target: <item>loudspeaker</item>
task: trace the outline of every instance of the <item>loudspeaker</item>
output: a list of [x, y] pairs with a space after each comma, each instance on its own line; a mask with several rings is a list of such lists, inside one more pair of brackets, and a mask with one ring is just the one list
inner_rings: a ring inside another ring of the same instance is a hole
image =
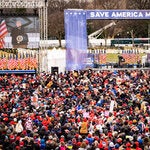
[[150, 63], [148, 62], [146, 62], [145, 65], [145, 67], [150, 67]]
[[116, 62], [116, 65], [115, 63], [113, 67], [115, 68], [119, 68], [119, 66]]
[[51, 74], [53, 74], [57, 73], [58, 75], [59, 69], [58, 67], [51, 67]]
[[137, 68], [141, 68], [143, 66], [141, 64], [137, 64]]

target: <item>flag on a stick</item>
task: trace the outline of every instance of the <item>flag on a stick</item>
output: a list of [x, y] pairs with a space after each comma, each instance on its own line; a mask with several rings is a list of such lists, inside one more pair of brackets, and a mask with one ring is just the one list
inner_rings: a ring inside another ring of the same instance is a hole
[[0, 24], [0, 48], [4, 48], [5, 43], [4, 39], [8, 32], [7, 27], [4, 19]]

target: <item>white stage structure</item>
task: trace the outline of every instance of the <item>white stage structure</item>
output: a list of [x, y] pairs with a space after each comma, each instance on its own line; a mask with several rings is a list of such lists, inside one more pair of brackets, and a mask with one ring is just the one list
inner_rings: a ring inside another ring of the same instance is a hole
[[55, 47], [51, 50], [48, 50], [47, 53], [47, 58], [48, 62], [47, 60], [48, 66], [48, 71], [52, 73], [53, 72], [52, 69], [54, 67], [58, 68], [58, 73], [64, 72], [65, 71], [66, 61], [66, 50], [64, 49], [58, 48], [57, 50]]
[[[19, 8], [34, 9], [38, 9], [38, 13], [40, 22], [40, 39], [44, 41], [46, 41], [48, 36], [48, 26], [47, 22], [48, 18], [48, 4], [47, 0], [1, 0], [0, 3], [0, 8], [1, 10], [7, 8], [11, 8], [9, 9], [15, 8]], [[39, 59], [39, 69], [38, 67], [39, 72], [44, 71], [48, 71], [47, 54], [47, 49], [46, 44], [43, 44], [43, 46], [39, 47], [39, 53], [38, 51]]]

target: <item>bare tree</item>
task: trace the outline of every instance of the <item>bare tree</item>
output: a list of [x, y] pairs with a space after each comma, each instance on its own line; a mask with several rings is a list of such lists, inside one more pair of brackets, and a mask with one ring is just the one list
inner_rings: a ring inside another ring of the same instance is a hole
[[[148, 28], [149, 20], [131, 20], [127, 21], [126, 27], [128, 31], [131, 30], [133, 30], [135, 38], [136, 37], [147, 37], [148, 32]], [[127, 5], [127, 9], [150, 9], [150, 0], [128, 0]]]
[[59, 41], [59, 45], [61, 48], [61, 40], [64, 35], [64, 16], [62, 12], [60, 11], [58, 11], [49, 15], [50, 20], [48, 24], [48, 28], [49, 36], [52, 37], [56, 37]]
[[86, 1], [84, 4], [84, 2], [80, 2], [77, 0], [72, 0], [68, 1], [62, 0], [49, 0], [48, 3], [49, 1], [48, 12], [48, 31], [49, 37], [56, 37], [59, 41], [59, 45], [61, 48], [61, 40], [64, 36], [65, 32], [64, 34], [64, 9], [68, 9], [66, 8], [73, 9], [86, 8], [86, 3], [87, 5]]
[[126, 0], [118, 0], [120, 1], [116, 0], [94, 0], [93, 3], [93, 8], [96, 9], [120, 9], [125, 7], [126, 5]]
[[118, 5], [119, 2], [115, 0], [111, 1], [113, 0], [101, 0], [100, 2], [103, 9], [117, 9]]
[[59, 41], [59, 45], [61, 48], [61, 40], [64, 34], [64, 17], [63, 12], [65, 8], [66, 10], [66, 6], [67, 2], [66, 1], [58, 0], [49, 0], [48, 3], [49, 3], [48, 8], [48, 37], [51, 38], [57, 38]]
[[133, 1], [129, 0], [128, 1], [128, 5], [126, 6], [130, 9], [150, 9], [150, 0], [131, 0]]

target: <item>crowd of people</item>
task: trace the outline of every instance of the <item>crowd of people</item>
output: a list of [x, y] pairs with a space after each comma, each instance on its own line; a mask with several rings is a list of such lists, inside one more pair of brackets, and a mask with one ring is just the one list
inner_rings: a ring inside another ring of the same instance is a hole
[[70, 71], [62, 73], [56, 73], [52, 74], [43, 72], [36, 75], [27, 74], [21, 75], [6, 75], [0, 76], [0, 149], [3, 150], [150, 150], [150, 70], [113, 70], [115, 71], [103, 70], [98, 71], [90, 70], [86, 70], [82, 71]]

